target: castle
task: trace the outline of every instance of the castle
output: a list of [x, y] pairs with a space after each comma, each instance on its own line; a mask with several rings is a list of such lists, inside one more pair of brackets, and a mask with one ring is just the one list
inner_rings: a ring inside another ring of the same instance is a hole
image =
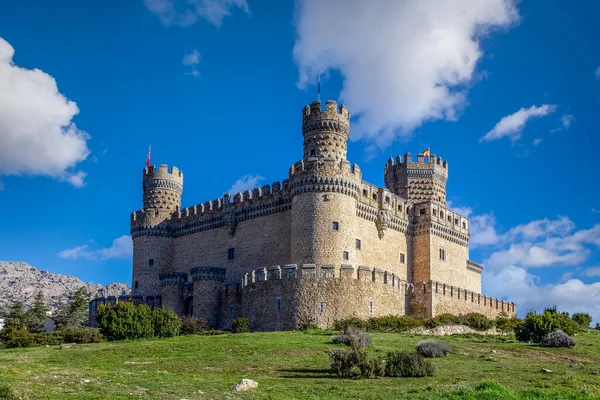
[[[149, 166], [143, 170], [143, 209], [131, 214], [131, 232], [134, 247], [132, 301], [173, 308], [177, 313], [205, 319], [213, 328], [230, 329], [234, 318], [247, 317], [252, 330], [292, 330], [304, 323], [313, 323], [320, 327], [331, 327], [335, 321], [351, 317], [365, 318], [392, 315], [410, 315], [420, 318], [429, 318], [442, 313], [463, 314], [476, 311], [494, 319], [501, 311], [515, 316], [515, 304], [481, 295], [482, 265], [469, 260], [469, 219], [446, 208], [446, 184], [448, 177], [448, 162], [438, 157], [419, 154], [414, 161], [410, 153], [388, 160], [384, 168], [384, 189], [362, 180], [361, 168], [345, 159], [350, 131], [350, 114], [347, 107], [327, 100], [324, 111], [319, 100], [303, 108], [302, 132], [304, 139], [303, 159], [291, 166], [286, 180], [182, 209], [183, 173], [175, 167]], [[90, 303], [92, 321], [98, 304], [115, 302], [115, 298], [99, 298]]]

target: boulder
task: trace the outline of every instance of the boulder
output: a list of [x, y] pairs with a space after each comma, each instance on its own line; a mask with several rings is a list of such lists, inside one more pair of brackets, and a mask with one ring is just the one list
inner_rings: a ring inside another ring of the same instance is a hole
[[255, 389], [258, 387], [258, 383], [252, 380], [247, 379], [243, 379], [240, 381], [230, 389], [233, 391], [247, 391]]

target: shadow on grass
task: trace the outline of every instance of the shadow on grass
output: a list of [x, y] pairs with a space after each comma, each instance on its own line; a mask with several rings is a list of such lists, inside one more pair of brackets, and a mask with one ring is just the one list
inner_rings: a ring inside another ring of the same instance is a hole
[[310, 379], [319, 378], [335, 378], [335, 375], [331, 371], [331, 369], [325, 368], [300, 368], [296, 369], [281, 369], [277, 372], [286, 373], [290, 374], [281, 375], [281, 378], [312, 378]]

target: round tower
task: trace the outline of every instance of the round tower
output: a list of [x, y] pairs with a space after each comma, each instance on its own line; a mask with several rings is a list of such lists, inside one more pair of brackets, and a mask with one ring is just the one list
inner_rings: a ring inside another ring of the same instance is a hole
[[321, 104], [318, 100], [303, 108], [304, 159], [296, 163], [290, 170], [290, 192], [292, 196], [292, 219], [291, 262], [298, 264], [316, 264], [318, 268], [327, 265], [333, 265], [337, 277], [342, 264], [351, 264], [354, 257], [356, 236], [355, 231], [356, 209], [356, 200], [360, 192], [361, 173], [358, 167], [352, 165], [346, 160], [347, 142], [349, 135], [349, 111], [344, 105], [338, 107], [336, 101], [327, 101], [325, 111], [321, 110]]
[[350, 114], [347, 108], [343, 104], [338, 108], [337, 103], [329, 99], [326, 103], [326, 110], [322, 111], [320, 101], [315, 101], [308, 105], [303, 110], [303, 118], [302, 131], [304, 139], [304, 161], [311, 157], [330, 157], [339, 160], [346, 159], [347, 147], [347, 140], [349, 136], [350, 119]]
[[165, 272], [159, 274], [159, 278], [162, 289], [162, 306], [166, 308], [171, 308], [179, 315], [185, 315], [184, 298], [184, 286], [187, 281], [188, 274], [184, 272]]
[[226, 272], [225, 268], [211, 267], [194, 267], [191, 271], [191, 275], [193, 282], [193, 316], [207, 321], [208, 326], [215, 328], [217, 327], [220, 302], [220, 293], [225, 277]]
[[403, 198], [412, 200], [416, 202], [423, 201], [431, 201], [446, 208], [446, 185], [448, 177], [448, 162], [432, 154], [426, 162], [423, 154], [418, 154], [416, 163], [412, 161], [412, 157], [410, 153], [406, 153], [403, 160], [399, 155], [395, 160], [390, 158], [384, 168], [384, 178], [385, 186], [394, 193]]
[[167, 165], [162, 164], [157, 168], [153, 165], [149, 166], [143, 170], [142, 182], [143, 192], [143, 209], [133, 214], [131, 220], [131, 233], [133, 241], [133, 257], [132, 294], [141, 298], [144, 303], [151, 302], [155, 304], [157, 299], [161, 299], [161, 281], [158, 274], [173, 272], [172, 260], [173, 252], [172, 239], [169, 224], [172, 214], [180, 209], [181, 199], [183, 188], [183, 174], [177, 167], [172, 167], [170, 171]]

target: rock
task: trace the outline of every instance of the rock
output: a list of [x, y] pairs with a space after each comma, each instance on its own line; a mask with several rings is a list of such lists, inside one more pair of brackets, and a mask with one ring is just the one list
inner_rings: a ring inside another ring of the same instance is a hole
[[15, 301], [22, 301], [27, 308], [32, 305], [35, 295], [40, 291], [45, 295], [48, 306], [55, 312], [59, 302], [66, 303], [70, 295], [83, 286], [90, 297], [95, 296], [99, 289], [103, 289], [105, 296], [119, 296], [123, 291], [130, 293], [130, 287], [123, 283], [112, 283], [105, 287], [101, 285], [86, 283], [73, 276], [53, 273], [46, 271], [40, 270], [24, 262], [14, 262], [0, 261], [0, 306], [0, 310], [8, 308]]
[[592, 371], [591, 374], [596, 375], [598, 375], [598, 371]]
[[243, 379], [231, 388], [232, 391], [247, 391], [255, 389], [258, 387], [258, 383], [254, 381], [247, 379]]
[[544, 368], [543, 369], [542, 367], [541, 372], [546, 373], [551, 373], [552, 371], [548, 369]]
[[496, 350], [491, 350], [491, 353], [496, 354], [497, 353]]
[[89, 379], [82, 379], [81, 382], [82, 384], [87, 383], [91, 382], [90, 381]]
[[75, 343], [67, 343], [65, 344], [61, 344], [59, 348], [62, 350], [63, 349], [68, 349], [77, 344]]

